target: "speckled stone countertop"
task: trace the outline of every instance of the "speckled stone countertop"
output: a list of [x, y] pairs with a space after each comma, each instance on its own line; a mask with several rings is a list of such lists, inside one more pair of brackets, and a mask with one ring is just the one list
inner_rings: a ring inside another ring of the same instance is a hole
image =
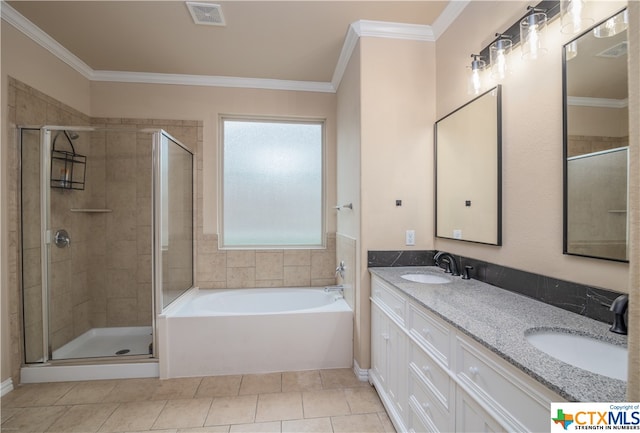
[[[473, 279], [466, 280], [446, 274], [438, 267], [426, 267], [397, 267], [369, 268], [370, 273], [379, 277], [492, 351], [569, 401], [618, 402], [626, 399], [626, 382], [590, 372], [565, 363], [533, 347], [525, 338], [526, 333], [541, 329], [557, 329], [576, 334], [591, 336], [618, 345], [626, 346], [627, 337], [609, 332], [609, 325]], [[453, 282], [444, 284], [428, 284], [416, 283], [405, 280], [400, 276], [409, 273], [422, 273], [448, 277]]]

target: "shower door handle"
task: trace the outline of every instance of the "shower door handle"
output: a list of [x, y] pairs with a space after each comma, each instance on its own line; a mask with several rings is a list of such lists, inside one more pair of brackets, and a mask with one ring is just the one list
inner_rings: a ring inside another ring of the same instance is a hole
[[70, 245], [70, 239], [69, 235], [67, 231], [63, 229], [56, 231], [54, 238], [54, 243], [58, 248], [62, 248], [69, 247]]

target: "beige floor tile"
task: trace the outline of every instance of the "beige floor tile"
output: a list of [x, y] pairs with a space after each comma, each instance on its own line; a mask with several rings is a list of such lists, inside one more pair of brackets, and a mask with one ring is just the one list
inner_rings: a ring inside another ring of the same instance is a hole
[[312, 391], [303, 393], [303, 400], [304, 418], [310, 418], [334, 416], [350, 414], [350, 410], [343, 389], [332, 389], [328, 390]]
[[320, 372], [322, 380], [323, 388], [327, 389], [371, 386], [366, 382], [360, 381], [356, 376], [352, 369], [345, 368], [347, 369], [335, 369], [321, 370]]
[[383, 427], [383, 429], [385, 433], [396, 433], [395, 427], [393, 425], [388, 415], [385, 411], [380, 411], [382, 412], [378, 412], [378, 415]]
[[177, 430], [177, 433], [228, 433], [231, 426], [225, 425], [227, 426], [211, 426], [207, 427], [189, 428], [182, 428]]
[[360, 387], [356, 388], [349, 388], [343, 389], [352, 414], [370, 413], [384, 411], [384, 408], [379, 398], [377, 393], [373, 387]]
[[117, 403], [98, 403], [96, 404], [88, 404], [71, 406], [68, 411], [57, 419], [49, 428], [46, 432], [59, 432], [64, 433], [79, 432], [84, 433], [93, 432], [97, 432], [108, 417], [114, 412], [118, 405]]
[[281, 433], [281, 424], [278, 420], [274, 422], [257, 423], [251, 424], [246, 424], [232, 425], [230, 429], [230, 433]]
[[309, 419], [288, 420], [282, 422], [282, 433], [333, 433], [333, 430], [330, 418], [311, 418]]
[[203, 426], [210, 408], [212, 402], [212, 398], [202, 398], [198, 399], [189, 399], [169, 400], [156, 420], [153, 425], [152, 429], [199, 427]]
[[302, 402], [302, 396], [300, 392], [290, 392], [284, 393], [259, 394], [258, 398], [255, 422], [259, 422], [283, 420], [299, 419], [303, 417]]
[[8, 432], [18, 431], [21, 432], [43, 432], [48, 428], [70, 408], [67, 406], [47, 406], [45, 407], [33, 407], [23, 408], [6, 422], [2, 424], [2, 432]]
[[312, 371], [290, 372], [282, 373], [282, 392], [301, 391], [309, 391], [322, 389], [322, 383], [319, 370], [314, 370]]
[[231, 375], [227, 376], [214, 376], [202, 378], [201, 382], [198, 388], [195, 397], [216, 397], [237, 396], [239, 391], [242, 379], [242, 375]]
[[198, 377], [196, 378], [185, 378], [160, 380], [158, 385], [151, 399], [154, 400], [166, 400], [190, 398], [194, 397], [201, 383], [202, 378]]
[[377, 414], [373, 413], [374, 414], [361, 414], [332, 417], [332, 422], [334, 433], [361, 433], [363, 432], [372, 433], [376, 432], [385, 433], [381, 422]]
[[257, 395], [249, 396], [225, 397], [215, 398], [212, 403], [207, 417], [205, 422], [205, 426], [241, 424], [253, 423], [255, 420], [255, 415], [257, 403]]
[[3, 407], [22, 407], [45, 406], [53, 405], [68, 392], [73, 388], [74, 384], [70, 382], [62, 382], [58, 383], [51, 383], [31, 384], [21, 385], [6, 396], [2, 401]]
[[149, 430], [166, 404], [166, 401], [142, 401], [138, 402], [128, 402], [120, 404], [98, 431], [101, 432], [115, 432], [132, 431]]
[[125, 432], [126, 433], [177, 433], [180, 431], [177, 429], [165, 429], [157, 430], [153, 429], [155, 430], [141, 430]]
[[13, 416], [21, 410], [20, 408], [14, 408], [4, 407], [0, 405], [1, 410], [0, 411], [0, 423], [3, 423], [7, 421]]
[[282, 388], [282, 373], [268, 373], [266, 374], [259, 374], [243, 375], [239, 393], [239, 395], [246, 395], [281, 392]]
[[115, 388], [119, 381], [115, 380], [105, 380], [103, 381], [97, 381], [79, 382], [74, 385], [72, 389], [56, 402], [57, 405], [74, 404], [82, 404], [99, 403]]
[[130, 379], [121, 381], [105, 396], [102, 402], [137, 402], [150, 400], [159, 385], [159, 380], [154, 378], [146, 378], [142, 379]]

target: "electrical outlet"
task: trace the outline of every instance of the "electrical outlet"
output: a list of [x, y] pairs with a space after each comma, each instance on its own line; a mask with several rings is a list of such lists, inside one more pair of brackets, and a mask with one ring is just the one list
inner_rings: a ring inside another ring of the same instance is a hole
[[406, 237], [405, 242], [407, 246], [411, 246], [415, 245], [415, 231], [413, 230], [407, 230], [406, 233]]
[[462, 230], [458, 229], [454, 229], [453, 232], [453, 238], [456, 239], [462, 239]]

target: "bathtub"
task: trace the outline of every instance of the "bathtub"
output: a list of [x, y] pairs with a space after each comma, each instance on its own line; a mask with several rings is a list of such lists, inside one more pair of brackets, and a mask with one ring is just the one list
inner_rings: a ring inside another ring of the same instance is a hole
[[353, 358], [353, 313], [344, 299], [334, 293], [327, 293], [321, 288], [269, 288], [271, 289], [192, 290], [174, 303], [158, 317], [160, 378], [194, 377], [199, 376], [278, 372], [351, 367]]

